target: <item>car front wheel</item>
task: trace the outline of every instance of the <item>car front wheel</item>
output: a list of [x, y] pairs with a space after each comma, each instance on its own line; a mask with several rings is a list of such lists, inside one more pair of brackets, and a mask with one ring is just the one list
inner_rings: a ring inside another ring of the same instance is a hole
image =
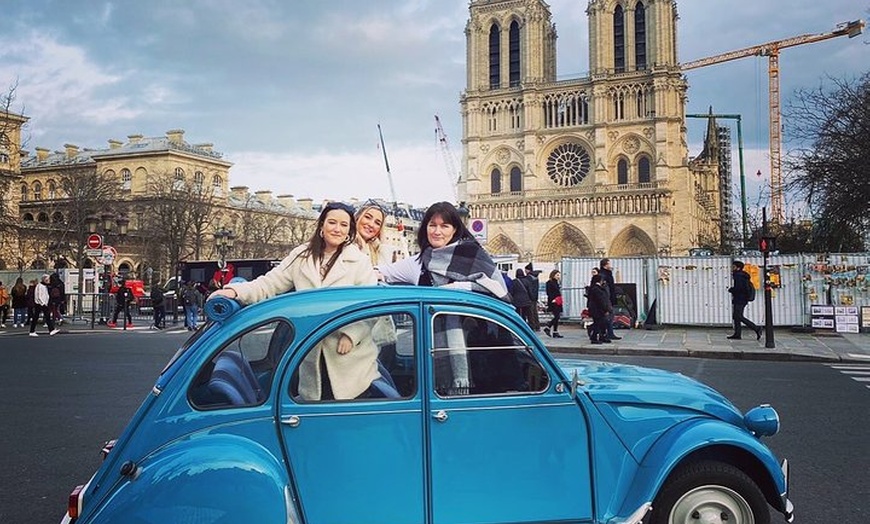
[[703, 461], [683, 466], [671, 475], [654, 501], [648, 524], [770, 524], [770, 514], [764, 497], [760, 490], [750, 477], [738, 469], [728, 464], [711, 461]]

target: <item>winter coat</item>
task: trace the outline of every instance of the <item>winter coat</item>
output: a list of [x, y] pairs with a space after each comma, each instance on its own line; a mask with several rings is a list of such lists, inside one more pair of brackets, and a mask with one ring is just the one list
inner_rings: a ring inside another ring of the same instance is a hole
[[27, 287], [23, 285], [19, 285], [13, 286], [10, 292], [11, 298], [11, 304], [13, 308], [27, 308]]
[[164, 290], [158, 286], [154, 286], [151, 291], [150, 295], [152, 307], [160, 307], [164, 305]]
[[4, 307], [9, 306], [10, 296], [5, 286], [0, 286], [0, 307]]
[[732, 304], [747, 305], [751, 294], [750, 288], [752, 285], [749, 274], [742, 270], [732, 272], [733, 286], [727, 290], [732, 294]]
[[36, 305], [41, 306], [48, 306], [50, 300], [49, 289], [47, 285], [42, 283], [36, 285], [34, 292], [34, 301]]
[[35, 297], [35, 290], [37, 285], [29, 285], [26, 291], [26, 304], [28, 308], [33, 308], [36, 306]]
[[[321, 373], [328, 372], [333, 394], [336, 399], [353, 399], [368, 389], [373, 381], [380, 377], [377, 367], [377, 347], [373, 340], [371, 323], [355, 322], [329, 335], [305, 357], [301, 366], [299, 389], [300, 395], [307, 400], [319, 400], [321, 393]], [[224, 287], [233, 290], [238, 294], [237, 299], [241, 304], [251, 304], [290, 291], [342, 286], [375, 285], [377, 280], [369, 257], [363, 254], [355, 244], [346, 245], [325, 279], [321, 278], [319, 267], [311, 257], [301, 256], [309, 246], [305, 245], [297, 247], [277, 266], [267, 273], [250, 282], [235, 283]], [[354, 348], [347, 354], [339, 355], [337, 349], [341, 335], [349, 336]], [[326, 364], [326, 370], [321, 370], [321, 354]]]
[[549, 279], [545, 285], [547, 296], [547, 309], [553, 313], [561, 313], [564, 307], [555, 303], [556, 297], [561, 297], [561, 291], [559, 282], [554, 279]]
[[587, 309], [589, 310], [589, 314], [595, 319], [601, 318], [613, 311], [613, 307], [609, 300], [607, 290], [600, 285], [592, 284], [588, 289], [588, 294]]
[[607, 291], [609, 295], [609, 301], [611, 305], [617, 305], [617, 293], [616, 289], [615, 282], [612, 271], [608, 269], [603, 268], [599, 268], [599, 273], [602, 277], [602, 279], [606, 284]]
[[510, 291], [513, 305], [517, 308], [524, 308], [532, 305], [532, 300], [529, 293], [528, 287], [524, 280], [527, 277], [523, 277], [514, 278]]

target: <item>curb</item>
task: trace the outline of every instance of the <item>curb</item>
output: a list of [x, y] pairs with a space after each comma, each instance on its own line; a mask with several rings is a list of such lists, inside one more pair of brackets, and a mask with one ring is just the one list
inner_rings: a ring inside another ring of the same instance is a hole
[[611, 347], [606, 348], [583, 346], [576, 347], [566, 346], [546, 346], [551, 353], [565, 353], [595, 356], [645, 356], [668, 357], [701, 358], [732, 360], [767, 361], [812, 362], [838, 363], [843, 362], [867, 363], [867, 360], [849, 358], [841, 355], [820, 355], [798, 354], [776, 350], [768, 351], [714, 351], [679, 348], [645, 348]]

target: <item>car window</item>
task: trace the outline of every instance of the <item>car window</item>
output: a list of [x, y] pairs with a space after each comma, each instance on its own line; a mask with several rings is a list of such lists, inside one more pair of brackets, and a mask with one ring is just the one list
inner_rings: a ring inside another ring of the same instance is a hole
[[417, 386], [415, 358], [414, 320], [409, 314], [388, 314], [368, 318], [343, 325], [319, 340], [303, 358], [292, 373], [289, 395], [297, 402], [326, 402], [379, 399], [400, 399], [414, 396]]
[[263, 403], [269, 395], [276, 368], [293, 337], [293, 328], [284, 320], [275, 320], [256, 327], [234, 338], [201, 368], [190, 388], [189, 397], [195, 407], [204, 409], [253, 406]]
[[549, 385], [549, 376], [534, 354], [531, 348], [509, 329], [488, 319], [469, 315], [439, 314], [434, 317], [432, 336], [433, 344], [432, 353], [434, 388], [437, 395], [441, 397], [505, 394], [533, 393], [545, 391]]

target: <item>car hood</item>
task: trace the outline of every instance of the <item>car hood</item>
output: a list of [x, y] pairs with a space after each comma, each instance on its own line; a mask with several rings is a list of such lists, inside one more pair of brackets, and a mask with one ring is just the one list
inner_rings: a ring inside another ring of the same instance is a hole
[[680, 374], [663, 370], [629, 365], [561, 358], [558, 362], [569, 379], [573, 377], [575, 370], [581, 383], [581, 389], [597, 404], [624, 405], [672, 408], [684, 413], [705, 414], [739, 426], [743, 426], [742, 414], [728, 399], [713, 389], [693, 379]]

